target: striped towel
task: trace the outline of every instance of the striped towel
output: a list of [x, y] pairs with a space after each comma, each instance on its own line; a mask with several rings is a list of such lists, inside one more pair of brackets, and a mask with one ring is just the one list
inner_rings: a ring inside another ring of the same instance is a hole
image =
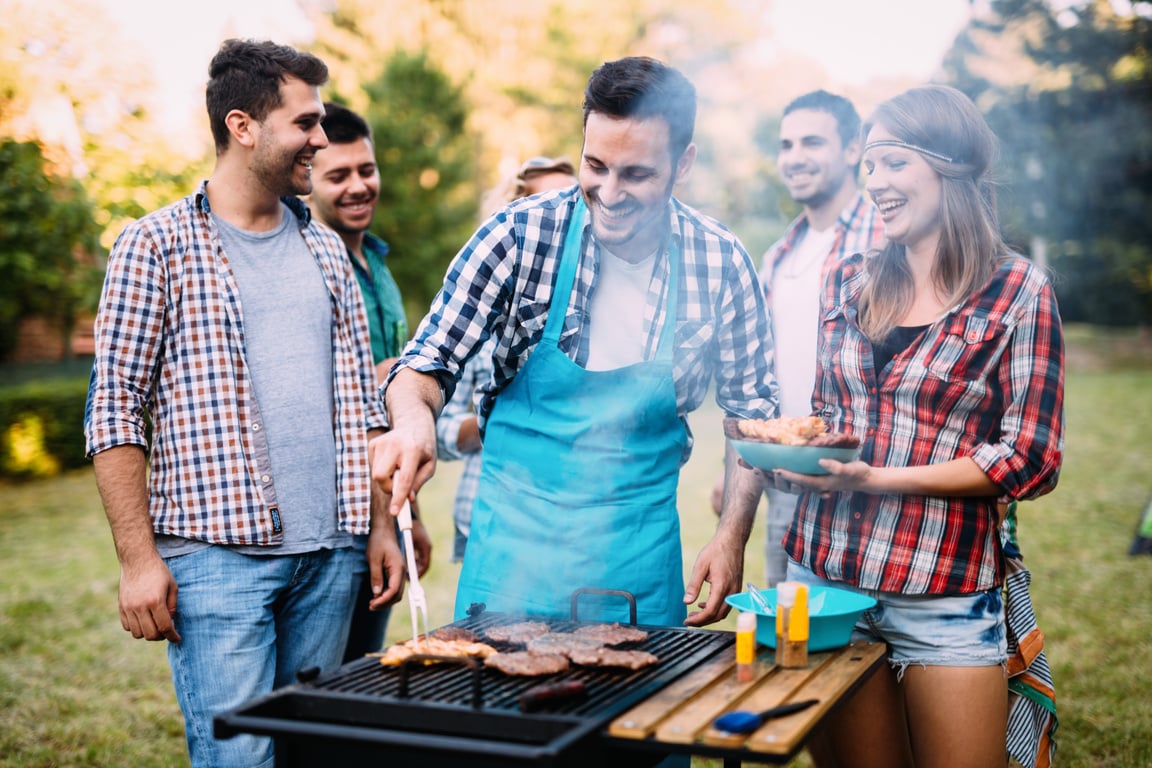
[[1055, 733], [1058, 725], [1053, 678], [1043, 649], [1044, 637], [1037, 624], [1030, 596], [1031, 574], [1024, 564], [1016, 536], [1016, 505], [1014, 501], [1009, 507], [1000, 531], [1006, 566], [1005, 587], [1005, 604], [1008, 647], [1009, 699], [1009, 714], [1006, 746], [1008, 755], [1026, 768], [1050, 768], [1056, 750]]

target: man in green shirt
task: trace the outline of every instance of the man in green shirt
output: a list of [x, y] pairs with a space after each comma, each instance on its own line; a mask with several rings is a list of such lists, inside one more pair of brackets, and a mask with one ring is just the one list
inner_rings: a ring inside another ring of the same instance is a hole
[[[370, 127], [362, 117], [345, 107], [326, 102], [322, 124], [330, 145], [314, 157], [312, 170], [313, 188], [308, 201], [320, 221], [335, 230], [344, 242], [359, 283], [368, 320], [373, 358], [378, 382], [383, 382], [406, 341], [408, 331], [400, 291], [386, 263], [389, 248], [385, 241], [368, 232], [379, 195], [379, 171], [375, 158]], [[381, 649], [390, 610], [369, 611], [368, 603], [372, 596], [366, 558], [356, 575], [360, 585], [344, 660], [346, 662]], [[419, 571], [422, 575], [430, 563], [431, 542], [413, 504], [413, 537]], [[357, 537], [357, 547], [365, 548], [367, 537]]]

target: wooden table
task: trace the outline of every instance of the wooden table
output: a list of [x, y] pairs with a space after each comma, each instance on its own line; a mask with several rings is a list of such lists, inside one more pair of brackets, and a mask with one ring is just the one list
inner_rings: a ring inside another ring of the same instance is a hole
[[[630, 743], [638, 748], [721, 757], [726, 767], [739, 765], [744, 761], [784, 764], [793, 758], [803, 747], [810, 733], [840, 701], [847, 697], [883, 663], [886, 646], [880, 643], [853, 645], [830, 651], [810, 654], [807, 669], [784, 669], [773, 666], [774, 650], [760, 648], [752, 682], [737, 682], [734, 657], [726, 653], [653, 695], [611, 722], [606, 737], [620, 747]], [[751, 734], [733, 734], [717, 730], [710, 725], [718, 716], [737, 709], [759, 711], [788, 702], [816, 698], [819, 703], [798, 713], [769, 720]]]

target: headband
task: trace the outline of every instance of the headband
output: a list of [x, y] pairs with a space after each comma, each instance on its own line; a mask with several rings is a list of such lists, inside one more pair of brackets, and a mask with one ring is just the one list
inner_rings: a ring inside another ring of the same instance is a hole
[[912, 150], [922, 154], [930, 156], [948, 163], [954, 162], [953, 158], [917, 145], [902, 141], [896, 140], [877, 140], [867, 144], [864, 149], [866, 151], [874, 147], [885, 146], [893, 146]]

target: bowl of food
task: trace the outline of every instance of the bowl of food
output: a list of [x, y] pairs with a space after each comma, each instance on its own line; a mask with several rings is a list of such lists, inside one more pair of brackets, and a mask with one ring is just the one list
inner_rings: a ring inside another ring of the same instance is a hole
[[[866, 595], [840, 588], [821, 586], [809, 586], [809, 650], [813, 652], [829, 650], [847, 645], [850, 641], [853, 628], [857, 621], [865, 612], [876, 604], [876, 600]], [[725, 602], [738, 610], [756, 613], [756, 642], [771, 648], [776, 648], [775, 620], [776, 589], [758, 590], [772, 610], [767, 611], [759, 607], [748, 591], [728, 596]]]
[[829, 432], [823, 419], [813, 416], [792, 418], [781, 418], [765, 420], [728, 418], [724, 420], [725, 433], [742, 459], [750, 465], [765, 471], [782, 469], [804, 474], [817, 475], [829, 473], [818, 462], [825, 458], [845, 462], [855, 460], [859, 454], [859, 439], [851, 434]]

